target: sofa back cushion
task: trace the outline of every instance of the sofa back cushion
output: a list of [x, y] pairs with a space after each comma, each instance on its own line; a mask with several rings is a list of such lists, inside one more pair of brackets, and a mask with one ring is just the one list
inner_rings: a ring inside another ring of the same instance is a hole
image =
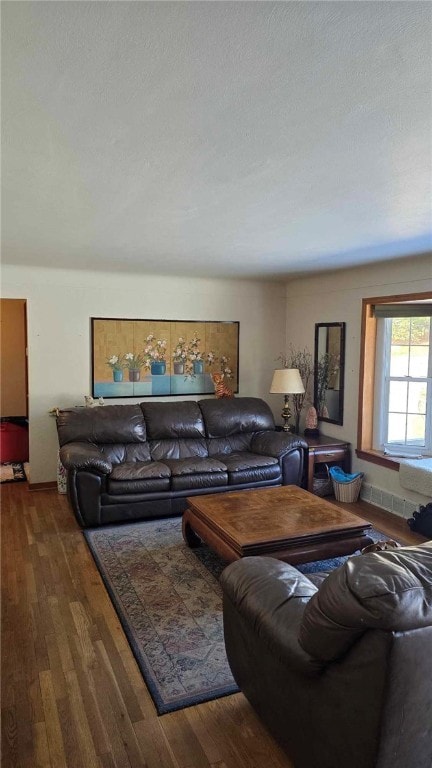
[[306, 606], [299, 634], [299, 641], [304, 650], [316, 658], [327, 661], [335, 660], [345, 653], [362, 634], [369, 629], [380, 629], [386, 631], [402, 632], [432, 625], [432, 541], [422, 545], [362, 555], [351, 558], [342, 566], [329, 574], [318, 591]]
[[196, 402], [192, 401], [181, 401], [179, 402], [169, 402], [141, 403], [141, 408], [146, 422], [147, 436], [149, 440], [183, 439], [190, 438], [199, 439], [205, 437], [204, 423], [201, 412]]
[[155, 461], [162, 461], [165, 459], [183, 459], [193, 457], [208, 457], [208, 452], [206, 442], [204, 438], [193, 439], [192, 437], [185, 439], [171, 439], [151, 440], [149, 444], [151, 453], [151, 458]]
[[152, 459], [158, 461], [165, 459], [179, 459], [195, 456], [208, 457], [203, 418], [197, 403], [193, 401], [181, 401], [179, 402], [171, 402], [141, 403], [141, 408], [146, 422], [147, 434], [149, 440]]
[[227, 455], [236, 452], [240, 452], [249, 451], [250, 449], [254, 433], [244, 433], [242, 434], [234, 434], [229, 436], [218, 438], [208, 438], [207, 443], [209, 456], [217, 456], [223, 454]]
[[109, 405], [107, 406], [90, 408], [80, 407], [60, 411], [57, 421], [58, 436], [60, 446], [73, 442], [89, 442], [97, 444], [138, 443], [146, 442], [146, 428], [141, 408], [137, 405]]
[[251, 433], [276, 429], [272, 413], [268, 405], [262, 399], [247, 397], [227, 398], [200, 400], [198, 404], [203, 415], [207, 436], [211, 438], [224, 437], [241, 433]]
[[143, 443], [132, 443], [104, 444], [99, 443], [98, 447], [102, 454], [114, 466], [127, 462], [128, 463], [137, 463], [148, 461], [151, 459], [150, 448], [148, 441]]

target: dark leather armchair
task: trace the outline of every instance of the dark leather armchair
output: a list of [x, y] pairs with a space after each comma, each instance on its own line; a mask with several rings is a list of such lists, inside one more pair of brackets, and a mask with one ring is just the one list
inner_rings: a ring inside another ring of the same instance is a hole
[[432, 768], [432, 541], [423, 545], [352, 557], [341, 567], [327, 575], [305, 576], [293, 567], [271, 558], [252, 557], [237, 561], [226, 568], [221, 578], [224, 595], [224, 621], [227, 655], [236, 681], [258, 713], [292, 758], [296, 768]]

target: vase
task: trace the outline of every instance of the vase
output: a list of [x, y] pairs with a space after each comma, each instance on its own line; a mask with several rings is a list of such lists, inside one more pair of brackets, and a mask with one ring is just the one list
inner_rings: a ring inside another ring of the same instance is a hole
[[166, 371], [166, 362], [164, 361], [154, 361], [152, 362], [151, 363], [151, 375], [164, 375]]
[[204, 362], [201, 360], [196, 360], [194, 361], [193, 362], [193, 370], [194, 374], [202, 374], [203, 372], [204, 366]]
[[114, 369], [113, 372], [113, 381], [116, 382], [122, 382], [123, 380], [123, 372], [122, 370]]
[[140, 370], [138, 369], [129, 369], [129, 381], [132, 382], [138, 382], [140, 379]]
[[184, 374], [184, 363], [182, 362], [174, 362], [173, 365], [174, 374]]

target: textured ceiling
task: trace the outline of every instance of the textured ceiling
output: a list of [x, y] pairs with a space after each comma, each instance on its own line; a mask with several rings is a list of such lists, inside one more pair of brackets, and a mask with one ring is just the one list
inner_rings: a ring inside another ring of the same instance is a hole
[[274, 277], [347, 266], [427, 251], [431, 243], [431, 3], [421, 2], [55, 2], [2, 2], [3, 261], [9, 263], [215, 276]]

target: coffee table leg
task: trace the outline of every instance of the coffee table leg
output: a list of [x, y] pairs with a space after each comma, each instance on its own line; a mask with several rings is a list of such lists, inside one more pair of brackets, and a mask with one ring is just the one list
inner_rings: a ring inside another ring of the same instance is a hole
[[190, 524], [189, 518], [190, 518], [189, 510], [186, 510], [183, 515], [182, 520], [182, 533], [184, 540], [189, 547], [193, 549], [199, 547], [201, 544], [201, 540], [192, 528]]

